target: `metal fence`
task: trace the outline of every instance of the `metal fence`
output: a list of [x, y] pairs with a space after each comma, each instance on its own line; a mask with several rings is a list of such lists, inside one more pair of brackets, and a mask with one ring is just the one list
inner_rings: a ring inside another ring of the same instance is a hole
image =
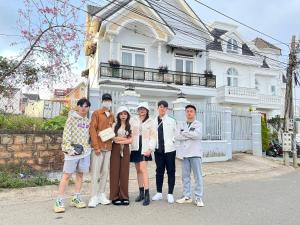
[[252, 138], [252, 119], [251, 114], [250, 112], [240, 111], [232, 111], [232, 140], [251, 140]]

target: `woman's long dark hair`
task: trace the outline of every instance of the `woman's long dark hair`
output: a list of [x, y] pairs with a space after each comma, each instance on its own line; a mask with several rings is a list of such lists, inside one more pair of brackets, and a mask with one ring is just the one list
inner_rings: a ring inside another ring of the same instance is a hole
[[146, 109], [147, 111], [146, 115], [143, 121], [141, 122], [143, 123], [149, 119], [149, 111], [150, 110]]
[[[127, 118], [125, 122], [125, 130], [127, 133], [127, 137], [131, 136], [131, 126], [129, 122], [130, 120], [130, 115], [127, 111], [126, 114], [127, 112]], [[118, 113], [117, 117], [117, 121], [114, 131], [117, 137], [118, 134], [118, 131], [121, 126], [121, 122], [120, 115], [121, 113], [122, 112]]]

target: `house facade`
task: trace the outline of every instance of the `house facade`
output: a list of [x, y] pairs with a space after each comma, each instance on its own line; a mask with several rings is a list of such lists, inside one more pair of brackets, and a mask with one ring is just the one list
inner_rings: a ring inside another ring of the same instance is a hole
[[148, 101], [153, 108], [157, 101], [163, 98], [171, 102], [175, 100], [178, 94], [182, 93], [191, 101], [196, 101], [206, 103], [211, 101], [212, 97], [216, 97], [216, 77], [212, 74], [206, 74], [207, 55], [206, 46], [212, 39], [208, 29], [197, 16], [186, 2], [181, 0], [149, 1], [135, 1], [117, 0], [101, 8], [88, 6], [87, 26], [90, 37], [85, 44], [89, 77], [89, 97], [92, 103], [92, 110], [99, 107], [101, 93], [106, 92], [112, 93], [116, 101], [126, 88], [134, 88], [142, 100]]
[[278, 62], [281, 54], [281, 50], [275, 46], [260, 38], [257, 38], [249, 43], [238, 31], [238, 27], [231, 24], [220, 22], [215, 22], [210, 25], [212, 35], [214, 36], [214, 41], [208, 44], [208, 56], [207, 58], [209, 67], [217, 77], [216, 85], [217, 89], [217, 96], [213, 101], [219, 104], [231, 107], [238, 110], [257, 110], [263, 113], [268, 117], [272, 117], [279, 114], [280, 116], [283, 102], [284, 90], [282, 80], [282, 70]]
[[87, 71], [89, 83], [89, 97], [92, 103], [92, 111], [99, 107], [101, 94], [107, 92], [113, 94], [115, 106], [126, 88], [134, 88], [142, 100], [148, 101], [152, 107], [162, 98], [171, 102], [175, 100], [180, 93], [185, 95], [188, 100], [194, 103], [213, 103], [239, 110], [257, 110], [271, 117], [282, 113], [283, 98], [285, 89], [282, 80], [282, 70], [277, 61], [281, 54], [281, 50], [275, 46], [260, 38], [250, 41], [246, 40], [239, 32], [237, 26], [221, 22], [214, 22], [208, 28], [195, 13], [185, 0], [142, 1], [116, 0], [102, 7], [88, 6], [88, 14], [86, 22], [89, 37], [85, 42], [85, 52], [87, 59]]

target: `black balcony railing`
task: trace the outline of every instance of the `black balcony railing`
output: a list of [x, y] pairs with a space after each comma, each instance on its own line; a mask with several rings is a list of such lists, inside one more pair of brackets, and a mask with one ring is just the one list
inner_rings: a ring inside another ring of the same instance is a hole
[[184, 72], [173, 71], [167, 70], [169, 71], [161, 71], [158, 69], [152, 69], [150, 68], [120, 65], [111, 66], [107, 63], [101, 63], [99, 71], [99, 78], [117, 78], [125, 80], [142, 81], [149, 81], [165, 83], [171, 84], [182, 85], [187, 85], [200, 86], [212, 88], [216, 88], [216, 76], [214, 75], [201, 74]]

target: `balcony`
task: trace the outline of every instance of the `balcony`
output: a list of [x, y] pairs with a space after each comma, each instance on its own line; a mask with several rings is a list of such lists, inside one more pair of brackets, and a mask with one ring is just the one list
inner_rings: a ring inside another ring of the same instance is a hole
[[256, 108], [269, 109], [279, 109], [281, 104], [281, 97], [279, 96], [260, 94], [258, 92], [255, 88], [236, 87], [228, 86], [224, 86], [217, 88], [217, 99], [218, 103], [228, 103], [233, 104], [248, 105], [252, 105], [258, 107]]
[[257, 90], [253, 88], [236, 87], [228, 86], [222, 86], [217, 89], [217, 99], [219, 103], [233, 103], [244, 104], [249, 105], [249, 104], [253, 105], [257, 103], [258, 101], [258, 97]]
[[267, 95], [259, 94], [259, 102], [258, 107], [263, 108], [274, 108], [279, 109], [281, 106], [281, 102], [282, 98], [279, 96]]
[[99, 79], [103, 78], [118, 79], [135, 81], [140, 82], [156, 82], [170, 84], [192, 86], [198, 86], [212, 88], [216, 88], [216, 75], [209, 75], [192, 73], [173, 71], [168, 70], [167, 72], [162, 72], [158, 69], [131, 66], [121, 65], [117, 67], [112, 67], [107, 63], [101, 63], [99, 70]]

